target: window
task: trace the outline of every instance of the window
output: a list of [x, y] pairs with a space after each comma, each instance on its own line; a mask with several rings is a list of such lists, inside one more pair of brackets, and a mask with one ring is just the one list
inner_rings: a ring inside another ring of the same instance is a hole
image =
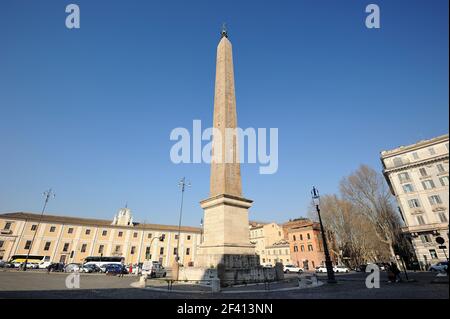
[[430, 243], [431, 241], [430, 235], [426, 234], [424, 235], [420, 235], [420, 236], [422, 243]]
[[131, 249], [130, 253], [131, 255], [135, 254], [136, 247], [134, 246], [132, 246]]
[[31, 231], [35, 231], [37, 229], [37, 225], [36, 224], [32, 224], [34, 225], [31, 225]]
[[0, 240], [0, 248], [2, 248], [4, 244], [4, 241], [2, 240]]
[[445, 212], [439, 212], [438, 214], [439, 220], [440, 218], [441, 223], [447, 223], [448, 221], [448, 220], [447, 216]]
[[191, 240], [191, 236], [189, 235], [187, 235], [187, 240]]
[[178, 240], [179, 237], [177, 233], [175, 236], [175, 240]]
[[393, 159], [394, 166], [399, 166], [403, 165], [403, 162], [401, 158], [399, 157], [397, 157]]
[[9, 230], [11, 227], [11, 222], [6, 222], [4, 228], [4, 230]]
[[82, 244], [81, 250], [80, 251], [84, 253], [85, 251], [86, 253], [87, 244]]
[[420, 203], [418, 199], [410, 199], [412, 200], [408, 200], [408, 204], [410, 208], [417, 208], [421, 206]]
[[279, 230], [278, 235], [279, 236], [281, 236], [281, 232]]
[[102, 232], [102, 236], [106, 236], [107, 234], [107, 230], [103, 230]]
[[173, 250], [173, 254], [176, 255], [177, 255], [177, 248], [174, 248]]
[[416, 218], [418, 225], [423, 225], [425, 224], [425, 220], [423, 216], [419, 215], [420, 216], [416, 216]]
[[405, 182], [410, 180], [409, 174], [406, 172], [398, 174], [398, 179], [399, 177], [400, 182]]
[[186, 255], [190, 255], [190, 248], [186, 248]]
[[134, 232], [133, 237], [136, 238], [138, 237], [138, 233], [136, 232]]
[[410, 184], [405, 184], [404, 186], [403, 184], [403, 189], [405, 193], [409, 193], [414, 191], [413, 186]]
[[150, 251], [151, 247], [147, 246], [146, 249], [145, 256], [147, 257], [144, 257], [148, 260], [152, 258], [151, 257]]
[[98, 251], [99, 254], [103, 254], [104, 249], [104, 245], [100, 245]]
[[437, 166], [436, 166], [438, 170], [439, 173], [445, 172], [444, 166], [441, 164], [437, 164]]
[[148, 239], [151, 239], [152, 237], [152, 233], [149, 233], [148, 235]]
[[115, 248], [115, 253], [120, 253], [121, 246], [120, 245], [116, 245]]
[[307, 239], [310, 240], [311, 239], [310, 234], [311, 233], [307, 233]]
[[305, 249], [304, 245], [301, 245], [301, 252], [304, 252], [305, 250]]
[[298, 247], [296, 246], [294, 246], [294, 252], [298, 252]]
[[55, 226], [51, 226], [50, 228], [50, 232], [55, 232], [56, 228]]
[[118, 237], [122, 237], [123, 236], [123, 232], [121, 230], [118, 234]]
[[435, 188], [435, 184], [434, 184], [433, 180], [426, 180], [422, 182], [422, 187], [423, 185], [424, 190], [432, 189]]
[[65, 243], [63, 247], [63, 252], [67, 252], [69, 248], [69, 243]]
[[50, 248], [51, 242], [46, 242], [44, 247], [44, 251], [48, 251]]
[[314, 261], [310, 261], [312, 262], [312, 267], [315, 268], [315, 265]]
[[435, 151], [433, 147], [429, 147], [431, 148], [428, 148], [429, 154], [431, 155], [435, 155]]
[[90, 235], [90, 229], [86, 229], [85, 233], [86, 235]]
[[73, 228], [69, 228], [68, 230], [68, 234], [72, 234], [74, 229]]
[[439, 179], [442, 186], [449, 186], [449, 177], [447, 176], [446, 176], [439, 178]]
[[308, 245], [308, 251], [313, 251], [313, 246], [312, 245]]
[[163, 255], [164, 253], [164, 249], [162, 246], [160, 249], [160, 255]]
[[414, 159], [416, 160], [419, 159], [419, 156], [417, 152], [413, 152], [412, 154]]
[[439, 195], [431, 195], [433, 196], [429, 196], [429, 201], [431, 205], [443, 204], [442, 203], [442, 201]]
[[431, 249], [429, 250], [431, 258], [433, 259], [437, 259], [438, 257], [436, 251], [437, 250]]
[[420, 168], [419, 171], [422, 177], [428, 176], [427, 172], [425, 168]]
[[302, 242], [303, 239], [303, 235], [301, 233], [300, 235], [300, 239]]
[[292, 238], [293, 238], [293, 241], [296, 241], [296, 236], [294, 234]]
[[26, 250], [30, 249], [31, 245], [31, 241], [26, 241], [24, 248]]
[[164, 242], [165, 238], [165, 234], [161, 234], [160, 239], [161, 242]]

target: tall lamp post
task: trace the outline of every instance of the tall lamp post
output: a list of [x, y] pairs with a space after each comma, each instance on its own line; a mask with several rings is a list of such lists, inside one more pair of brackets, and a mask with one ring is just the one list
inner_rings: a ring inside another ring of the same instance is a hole
[[179, 216], [178, 233], [177, 246], [176, 257], [177, 269], [177, 273], [176, 280], [178, 280], [179, 274], [179, 258], [180, 260], [179, 253], [180, 239], [181, 231], [182, 213], [183, 207], [184, 195], [185, 187], [187, 186], [191, 186], [190, 182], [189, 184], [186, 180], [184, 176], [178, 184], [181, 188], [181, 197], [180, 212]]
[[334, 274], [332, 263], [329, 252], [328, 248], [327, 241], [323, 225], [320, 213], [320, 206], [319, 208], [320, 201], [320, 197], [319, 192], [314, 186], [311, 192], [312, 198], [318, 214], [321, 231], [322, 235], [323, 245], [325, 256], [325, 264], [327, 269], [328, 283], [336, 283], [336, 280]]
[[28, 249], [27, 256], [23, 267], [23, 271], [26, 271], [28, 261], [32, 247], [41, 222], [48, 202], [50, 198], [51, 197], [55, 198], [55, 194], [51, 191], [53, 190], [51, 188], [43, 193], [45, 200], [44, 204], [40, 217], [38, 224], [35, 231], [34, 232], [31, 243]]

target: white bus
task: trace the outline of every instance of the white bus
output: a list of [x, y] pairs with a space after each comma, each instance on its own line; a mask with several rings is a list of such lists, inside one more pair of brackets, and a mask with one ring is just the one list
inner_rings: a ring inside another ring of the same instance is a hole
[[105, 265], [110, 264], [118, 264], [120, 265], [124, 263], [124, 257], [112, 256], [88, 256], [90, 257], [86, 257], [84, 261], [84, 265], [94, 264], [100, 268]]

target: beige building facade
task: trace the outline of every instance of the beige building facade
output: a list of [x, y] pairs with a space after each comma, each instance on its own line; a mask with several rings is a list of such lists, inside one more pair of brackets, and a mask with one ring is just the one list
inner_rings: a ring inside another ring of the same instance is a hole
[[[274, 253], [275, 251], [273, 245], [279, 242], [284, 239], [283, 228], [276, 223], [260, 223], [254, 222], [250, 224], [250, 243], [255, 246], [255, 251], [258, 256], [260, 256], [260, 264], [265, 265], [269, 265], [274, 266], [276, 262], [273, 254], [269, 252], [272, 248]], [[289, 258], [284, 256], [279, 258], [284, 260], [285, 263], [288, 258], [290, 261], [290, 256]]]
[[[178, 237], [178, 226], [151, 224], [144, 224], [133, 222], [129, 208], [122, 208], [112, 221], [61, 216], [44, 215], [40, 223], [40, 214], [27, 213], [23, 212], [0, 214], [0, 260], [9, 261], [13, 255], [27, 254], [31, 245], [31, 255], [45, 256], [47, 260], [54, 262], [75, 263], [82, 263], [87, 256], [122, 256], [126, 264], [136, 264], [146, 260], [159, 261], [165, 266], [170, 266], [175, 262], [178, 247], [180, 261], [185, 267], [194, 265], [197, 246], [200, 242], [201, 229], [194, 227], [181, 227]], [[163, 234], [164, 240], [159, 240]]]
[[[429, 265], [446, 259], [448, 255], [449, 235], [448, 231], [449, 227], [449, 141], [448, 134], [428, 140], [422, 141], [415, 144], [404, 146], [391, 150], [381, 152], [381, 160], [384, 168], [383, 172], [393, 194], [396, 198], [401, 214], [406, 226], [402, 228], [402, 232], [409, 238], [414, 248], [416, 256], [423, 270]], [[437, 237], [443, 237], [445, 249], [435, 241]]]

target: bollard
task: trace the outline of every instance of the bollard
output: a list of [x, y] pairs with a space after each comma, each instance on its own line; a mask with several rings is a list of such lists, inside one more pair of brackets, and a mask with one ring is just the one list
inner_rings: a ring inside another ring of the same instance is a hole
[[218, 278], [214, 278], [212, 279], [211, 280], [211, 286], [213, 294], [215, 292], [220, 292], [221, 288], [220, 287], [220, 279]]

